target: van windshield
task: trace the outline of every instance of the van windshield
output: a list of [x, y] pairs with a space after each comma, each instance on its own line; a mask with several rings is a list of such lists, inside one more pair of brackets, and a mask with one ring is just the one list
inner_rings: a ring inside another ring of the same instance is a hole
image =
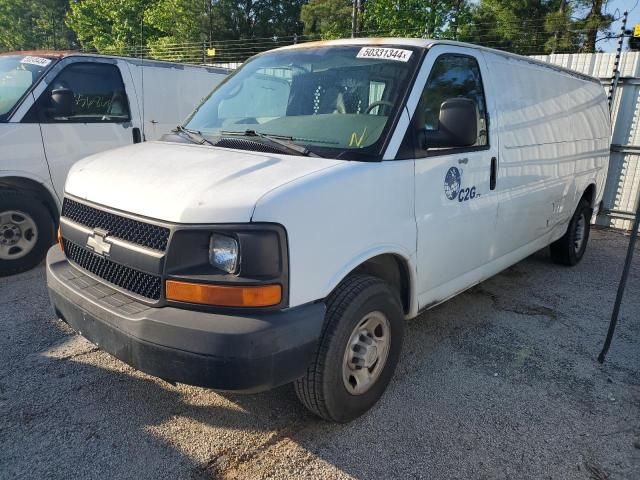
[[284, 137], [323, 156], [347, 158], [379, 157], [397, 112], [403, 102], [419, 60], [419, 52], [409, 47], [377, 46], [364, 46], [360, 45], [302, 48], [279, 50], [260, 55], [249, 61], [211, 93], [186, 122], [185, 128], [207, 137], [250, 134], [255, 138], [263, 135]]
[[53, 60], [42, 57], [28, 56], [21, 55], [19, 56], [9, 55], [11, 56], [0, 56], [0, 121], [6, 121], [9, 114], [18, 102], [27, 91], [40, 77]]

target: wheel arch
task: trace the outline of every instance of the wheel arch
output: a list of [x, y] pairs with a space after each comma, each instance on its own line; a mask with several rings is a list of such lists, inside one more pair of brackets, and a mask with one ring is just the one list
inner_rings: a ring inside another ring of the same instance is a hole
[[373, 276], [382, 280], [390, 286], [397, 293], [403, 309], [405, 316], [409, 317], [413, 315], [417, 309], [415, 290], [416, 279], [415, 278], [415, 271], [412, 267], [408, 258], [396, 252], [388, 252], [386, 253], [378, 253], [362, 260], [337, 282], [334, 288], [338, 285], [346, 278], [355, 274], [364, 274]]
[[45, 185], [32, 179], [18, 176], [7, 176], [5, 177], [0, 177], [0, 189], [12, 190], [19, 192], [26, 192], [35, 197], [45, 205], [51, 216], [57, 229], [59, 218], [59, 211], [58, 204], [55, 197]]
[[595, 207], [596, 198], [596, 186], [595, 182], [592, 182], [588, 184], [583, 193], [581, 199], [586, 199], [589, 203], [589, 204], [592, 209]]

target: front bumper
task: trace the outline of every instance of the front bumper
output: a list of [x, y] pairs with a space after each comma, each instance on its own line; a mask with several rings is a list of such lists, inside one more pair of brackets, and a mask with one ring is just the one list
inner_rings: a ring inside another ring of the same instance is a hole
[[166, 380], [224, 390], [253, 392], [265, 390], [290, 382], [304, 374], [316, 349], [324, 319], [325, 307], [321, 302], [275, 312], [258, 312], [250, 314], [222, 314], [180, 309], [172, 307], [155, 308], [142, 304], [83, 273], [68, 262], [58, 245], [49, 250], [47, 257], [47, 282], [51, 300], [57, 314], [80, 334], [112, 355], [137, 369]]

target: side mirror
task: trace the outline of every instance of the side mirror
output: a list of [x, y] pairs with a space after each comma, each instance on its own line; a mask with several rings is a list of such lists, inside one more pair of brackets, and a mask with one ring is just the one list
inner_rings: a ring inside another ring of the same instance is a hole
[[72, 90], [65, 88], [57, 88], [51, 91], [51, 108], [48, 112], [51, 117], [69, 117], [73, 115], [74, 97]]
[[444, 101], [441, 105], [439, 115], [439, 124], [437, 130], [423, 130], [422, 148], [466, 147], [471, 146], [477, 142], [477, 117], [478, 117], [476, 104], [472, 100], [464, 98], [452, 98]]

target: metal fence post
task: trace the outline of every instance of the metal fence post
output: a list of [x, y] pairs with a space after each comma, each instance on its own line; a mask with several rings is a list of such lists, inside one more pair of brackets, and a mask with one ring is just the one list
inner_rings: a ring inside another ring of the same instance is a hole
[[623, 270], [618, 288], [607, 336], [602, 350], [598, 357], [599, 363], [603, 363], [610, 346], [617, 323], [620, 308], [634, 252], [636, 242], [640, 225], [640, 191], [637, 200], [636, 211], [635, 218], [625, 259]]
[[610, 112], [612, 111], [615, 92], [617, 87], [620, 75], [619, 65], [620, 63], [622, 48], [625, 35], [628, 15], [627, 11], [623, 12], [621, 32], [619, 36], [618, 45], [616, 52], [613, 75], [608, 97], [608, 100]]
[[[603, 363], [610, 347], [617, 323], [622, 300], [626, 286], [627, 280], [633, 257], [636, 242], [640, 225], [640, 191], [636, 203], [636, 208], [635, 217], [632, 229], [630, 233], [630, 239], [626, 255], [622, 273], [618, 287], [607, 335], [601, 352], [598, 357], [598, 362]], [[626, 31], [626, 25], [628, 16], [628, 12], [624, 11], [621, 32], [619, 38], [618, 45], [614, 67], [614, 72], [608, 98], [610, 111], [613, 111], [613, 102], [620, 75], [619, 67], [623, 42]]]

